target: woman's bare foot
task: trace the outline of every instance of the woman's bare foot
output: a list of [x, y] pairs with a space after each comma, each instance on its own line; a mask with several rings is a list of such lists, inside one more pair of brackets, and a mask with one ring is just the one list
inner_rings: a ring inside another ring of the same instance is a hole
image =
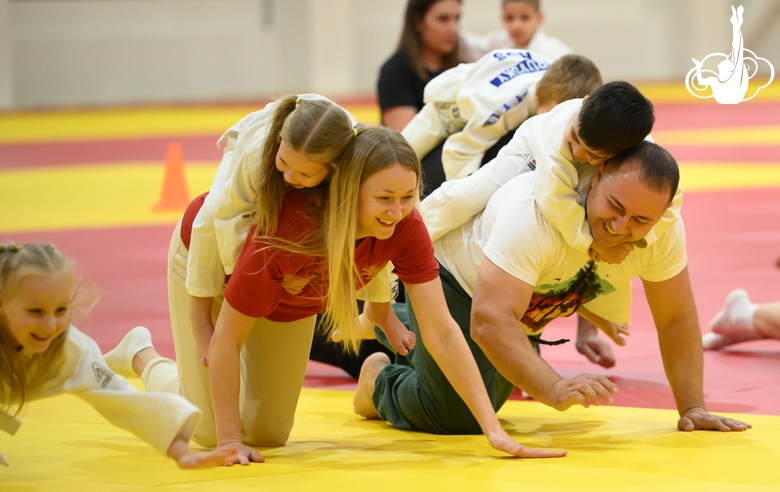
[[385, 353], [378, 352], [369, 356], [362, 365], [356, 390], [353, 400], [353, 408], [355, 413], [369, 419], [376, 419], [379, 417], [372, 399], [375, 388], [376, 379], [383, 368], [391, 363], [389, 358]]
[[148, 363], [157, 358], [163, 357], [156, 351], [155, 347], [149, 347], [142, 350], [135, 355], [132, 361], [133, 372], [134, 371], [136, 375], [142, 375]]

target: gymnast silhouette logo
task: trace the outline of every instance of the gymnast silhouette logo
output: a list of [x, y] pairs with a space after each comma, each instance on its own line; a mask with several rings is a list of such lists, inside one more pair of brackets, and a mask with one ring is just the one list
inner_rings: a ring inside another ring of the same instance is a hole
[[[768, 60], [758, 56], [744, 46], [741, 30], [744, 9], [741, 5], [736, 9], [732, 6], [732, 16], [730, 20], [732, 27], [732, 54], [714, 53], [709, 55], [700, 61], [692, 59], [696, 66], [687, 73], [685, 80], [686, 88], [695, 97], [704, 99], [712, 97], [720, 104], [736, 104], [754, 98], [760, 90], [766, 87], [774, 80], [774, 68]], [[757, 88], [749, 97], [745, 97], [748, 90], [749, 80], [755, 76], [760, 66], [760, 62], [764, 62], [769, 67], [770, 73], [769, 80], [763, 85]], [[710, 57], [715, 61], [720, 60], [717, 66], [718, 72], [701, 68]], [[706, 96], [708, 86], [712, 92]]]

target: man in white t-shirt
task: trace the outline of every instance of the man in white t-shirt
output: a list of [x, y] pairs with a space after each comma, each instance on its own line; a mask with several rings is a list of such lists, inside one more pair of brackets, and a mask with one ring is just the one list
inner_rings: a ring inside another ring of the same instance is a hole
[[[626, 323], [630, 315], [632, 277], [640, 277], [656, 324], [664, 364], [680, 415], [678, 429], [746, 430], [750, 425], [707, 413], [702, 392], [703, 366], [701, 335], [688, 275], [684, 225], [680, 219], [649, 246], [635, 250], [620, 264], [595, 263], [586, 252], [573, 249], [540, 212], [534, 196], [534, 172], [515, 177], [493, 194], [485, 210], [463, 226], [446, 234], [434, 243], [449, 310], [464, 331], [496, 410], [502, 406], [516, 385], [539, 401], [562, 411], [576, 404], [587, 406], [610, 402], [618, 387], [602, 376], [582, 374], [568, 380], [561, 377], [535, 352], [531, 339], [537, 342], [549, 320], [573, 314], [585, 303], [589, 312], [615, 323]], [[656, 144], [643, 142], [597, 166], [591, 166], [578, 185], [593, 240], [607, 247], [644, 238], [669, 208], [678, 189], [679, 171], [672, 156]], [[365, 362], [357, 393], [370, 391], [377, 416], [400, 428], [440, 433], [480, 433], [476, 422], [429, 357], [421, 336], [408, 359], [409, 365], [391, 364], [384, 354], [375, 354]], [[409, 306], [410, 321], [414, 319], [414, 306]]]

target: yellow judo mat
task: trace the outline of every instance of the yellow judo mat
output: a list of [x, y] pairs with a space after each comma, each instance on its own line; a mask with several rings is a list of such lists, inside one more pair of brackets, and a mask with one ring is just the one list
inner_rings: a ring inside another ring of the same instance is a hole
[[[537, 490], [552, 491], [780, 491], [780, 416], [734, 415], [755, 427], [745, 433], [677, 432], [675, 411], [618, 407], [573, 408], [562, 413], [536, 402], [510, 400], [498, 414], [506, 430], [524, 445], [569, 450], [568, 457], [548, 460], [516, 460], [491, 449], [483, 436], [441, 436], [395, 430], [384, 422], [363, 420], [351, 412], [352, 392], [304, 388], [290, 440], [286, 447], [261, 450], [267, 463], [186, 472], [134, 436], [111, 425], [80, 399], [67, 395], [31, 403], [22, 416], [24, 423], [14, 438], [0, 433], [0, 451], [11, 464], [0, 468], [0, 491], [272, 490], [277, 491], [483, 491]], [[175, 223], [181, 212], [161, 214], [150, 211], [161, 189], [163, 155], [157, 162], [131, 162], [96, 165], [3, 170], [0, 174], [0, 233]], [[256, 106], [223, 108], [175, 108], [68, 111], [0, 115], [0, 143], [7, 144], [173, 135], [218, 135]], [[780, 164], [736, 162], [681, 162], [682, 181], [685, 191], [780, 187]], [[660, 144], [719, 145], [775, 144], [780, 142], [780, 126], [765, 126], [754, 132], [731, 129], [672, 130], [653, 132]], [[192, 195], [207, 190], [216, 169], [217, 162], [186, 162], [187, 181]], [[679, 89], [649, 88], [651, 99], [685, 100]], [[375, 107], [349, 107], [360, 121], [376, 123], [379, 117]], [[776, 86], [770, 100], [780, 99]]]
[[384, 422], [364, 420], [351, 412], [351, 391], [303, 389], [291, 438], [285, 447], [261, 450], [267, 463], [186, 472], [134, 436], [107, 423], [91, 407], [69, 394], [31, 403], [23, 418], [24, 423], [15, 437], [0, 436], [0, 450], [10, 463], [10, 467], [0, 467], [0, 491], [116, 491], [179, 490], [223, 491], [230, 490], [318, 491], [508, 491], [512, 490], [577, 491], [780, 491], [780, 417], [736, 415], [755, 427], [745, 433], [679, 432], [675, 429], [677, 417], [675, 411], [608, 407], [574, 408], [562, 413], [536, 402], [509, 401], [499, 413], [504, 428], [520, 442], [530, 446], [567, 449], [568, 457], [543, 460], [520, 460], [507, 457], [489, 447], [484, 436], [443, 436], [395, 430]]

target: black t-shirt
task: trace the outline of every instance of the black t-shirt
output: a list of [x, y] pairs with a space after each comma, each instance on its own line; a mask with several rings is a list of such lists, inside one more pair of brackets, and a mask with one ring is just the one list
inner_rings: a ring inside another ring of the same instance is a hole
[[[381, 111], [400, 106], [414, 106], [418, 112], [424, 105], [423, 98], [426, 82], [419, 77], [405, 53], [400, 50], [385, 62], [380, 71], [378, 83], [378, 98]], [[440, 73], [427, 71], [431, 79]]]

